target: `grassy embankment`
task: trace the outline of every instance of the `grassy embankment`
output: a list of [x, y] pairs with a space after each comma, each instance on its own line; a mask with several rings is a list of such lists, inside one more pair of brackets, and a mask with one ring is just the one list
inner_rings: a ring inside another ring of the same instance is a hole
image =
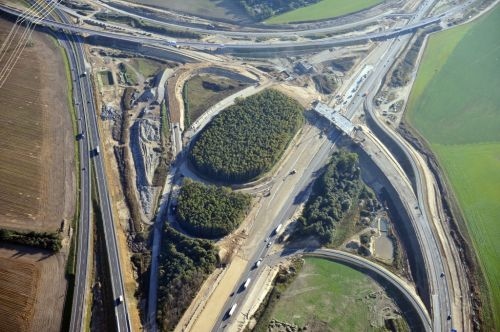
[[187, 128], [203, 114], [210, 107], [229, 96], [236, 93], [244, 88], [248, 85], [235, 80], [219, 76], [197, 75], [185, 82], [183, 94], [184, 94], [185, 112], [187, 115], [185, 118], [185, 127]]
[[[492, 303], [491, 308], [492, 313], [500, 312], [500, 265], [497, 260], [500, 255], [500, 223], [500, 107], [500, 42], [498, 31], [500, 31], [500, 6], [477, 22], [434, 35], [429, 40], [408, 105], [408, 120], [428, 142], [431, 148], [436, 154], [454, 193], [472, 240], [486, 278]], [[495, 325], [500, 327], [500, 315], [494, 315]], [[488, 325], [486, 329], [494, 327]]]
[[[378, 319], [380, 314], [379, 309], [386, 306], [382, 305], [386, 300], [381, 296], [369, 297], [382, 289], [372, 279], [361, 272], [341, 264], [320, 258], [306, 258], [303, 267], [295, 279], [281, 293], [278, 300], [266, 308], [272, 312], [267, 312], [262, 317], [265, 321], [259, 321], [257, 330], [263, 330], [267, 325], [266, 321], [273, 319], [302, 327], [307, 325], [310, 330], [361, 331], [374, 330], [372, 324], [374, 319]], [[405, 327], [404, 319], [400, 318], [393, 322]]]
[[266, 23], [273, 24], [277, 24], [308, 21], [320, 20], [337, 17], [359, 11], [376, 5], [382, 2], [382, 0], [360, 0], [356, 1], [348, 0], [324, 0], [315, 4], [297, 9], [280, 15], [275, 16], [265, 21]]
[[[74, 281], [76, 269], [76, 256], [78, 232], [78, 227], [80, 215], [80, 192], [81, 184], [80, 169], [81, 165], [79, 145], [77, 140], [74, 140], [75, 175], [77, 188], [76, 189], [76, 195], [75, 214], [71, 223], [71, 227], [73, 228], [73, 232], [70, 243], [66, 265], [67, 288], [62, 320], [61, 325], [63, 329], [69, 328], [71, 316], [72, 303], [74, 291]], [[74, 103], [73, 96], [73, 81], [71, 73], [71, 67], [69, 61], [69, 57], [66, 49], [60, 47], [61, 56], [64, 62], [67, 84], [68, 88], [67, 101], [71, 117], [73, 133], [78, 135], [77, 114]], [[54, 37], [54, 43], [58, 43]]]

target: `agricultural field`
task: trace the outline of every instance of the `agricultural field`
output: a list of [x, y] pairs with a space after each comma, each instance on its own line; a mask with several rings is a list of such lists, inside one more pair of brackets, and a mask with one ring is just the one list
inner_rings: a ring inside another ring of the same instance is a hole
[[384, 289], [370, 277], [350, 267], [321, 258], [306, 258], [302, 269], [296, 278], [281, 295], [271, 315], [272, 319], [301, 327], [308, 326], [307, 330], [316, 331], [366, 331], [378, 328], [383, 331], [385, 320], [392, 318], [402, 323], [402, 317], [397, 314], [398, 309], [394, 302], [386, 295]]
[[265, 21], [265, 23], [272, 24], [278, 24], [298, 22], [311, 21], [327, 19], [349, 14], [374, 6], [382, 2], [384, 0], [360, 0], [356, 1], [348, 0], [324, 0], [315, 4], [293, 10], [273, 17]]
[[50, 332], [59, 332], [61, 328], [61, 323], [67, 283], [65, 273], [66, 254], [62, 253], [52, 254], [47, 251], [18, 246], [3, 244], [0, 248], [0, 331], [35, 332], [39, 331]]
[[33, 263], [18, 261], [0, 257], [0, 328], [5, 331], [27, 331], [30, 327], [34, 307], [37, 283], [40, 276], [40, 272]]
[[[53, 232], [59, 228], [63, 219], [72, 220], [74, 214], [76, 190], [74, 137], [71, 116], [68, 105], [68, 87], [66, 72], [61, 50], [52, 39], [39, 33], [34, 33], [9, 78], [0, 90], [0, 113], [2, 120], [0, 124], [0, 227], [22, 230], [45, 231]], [[0, 43], [5, 39], [12, 25], [9, 21], [0, 20]], [[4, 66], [5, 62], [13, 49], [10, 48], [0, 64]]]
[[[440, 33], [430, 38], [409, 102], [407, 118], [410, 122], [430, 144], [446, 174], [464, 216], [473, 242], [489, 285], [492, 299], [492, 312], [500, 312], [500, 265], [497, 260], [500, 255], [500, 223], [500, 153], [500, 46], [500, 6], [476, 22], [448, 31]], [[500, 326], [500, 315], [495, 315], [496, 327]]]
[[185, 110], [187, 114], [186, 119], [187, 123], [186, 128], [197, 119], [210, 107], [227, 97], [234, 94], [247, 86], [248, 85], [238, 81], [220, 76], [206, 75], [195, 75], [185, 83], [184, 90], [184, 100], [186, 105]]

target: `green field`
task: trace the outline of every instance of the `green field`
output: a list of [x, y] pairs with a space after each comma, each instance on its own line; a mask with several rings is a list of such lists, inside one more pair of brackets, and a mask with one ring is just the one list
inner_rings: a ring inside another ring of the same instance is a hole
[[159, 72], [164, 66], [162, 63], [152, 60], [144, 58], [135, 58], [130, 60], [131, 61], [127, 64], [133, 67], [146, 78], [153, 76]]
[[278, 15], [266, 20], [266, 23], [273, 24], [279, 24], [295, 22], [310, 21], [326, 19], [345, 15], [365, 9], [381, 3], [384, 0], [359, 0], [355, 1], [349, 0], [324, 0], [315, 4], [300, 8]]
[[186, 105], [185, 110], [187, 114], [185, 118], [186, 123], [185, 126], [187, 127], [201, 116], [209, 108], [225, 98], [239, 91], [248, 86], [248, 85], [235, 80], [224, 77], [212, 75], [196, 75], [188, 80], [185, 84], [184, 89], [184, 96]]
[[[499, 261], [500, 253], [500, 205], [500, 32], [500, 6], [477, 22], [435, 35], [429, 41], [408, 106], [408, 120], [429, 142], [444, 169], [467, 223], [468, 228], [488, 282], [492, 298], [492, 312], [500, 312], [500, 265]], [[500, 315], [494, 315], [496, 326], [500, 326]]]
[[[320, 258], [306, 258], [303, 268], [297, 277], [287, 288], [274, 308], [271, 317], [283, 322], [292, 323], [301, 327], [307, 324], [310, 331], [312, 326], [318, 327], [321, 321], [324, 326], [318, 330], [350, 331], [362, 331], [375, 330], [374, 323], [378, 328], [383, 321], [381, 309], [386, 307], [390, 301], [383, 293], [381, 286], [364, 274], [344, 265]], [[374, 298], [373, 294], [378, 294]]]

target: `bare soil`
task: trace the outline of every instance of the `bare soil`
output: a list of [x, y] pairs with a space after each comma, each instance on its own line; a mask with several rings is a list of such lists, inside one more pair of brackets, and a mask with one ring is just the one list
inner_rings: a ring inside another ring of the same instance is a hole
[[[74, 214], [76, 181], [74, 174], [75, 165], [74, 156], [74, 141], [71, 118], [68, 106], [68, 88], [64, 63], [60, 49], [51, 37], [38, 32], [34, 32], [28, 45], [23, 52], [5, 84], [0, 90], [0, 156], [0, 226], [15, 229], [41, 231], [54, 231], [60, 226], [63, 219], [72, 219]], [[5, 39], [12, 26], [11, 22], [0, 19], [0, 43]], [[17, 40], [15, 40], [0, 64], [3, 67]]]

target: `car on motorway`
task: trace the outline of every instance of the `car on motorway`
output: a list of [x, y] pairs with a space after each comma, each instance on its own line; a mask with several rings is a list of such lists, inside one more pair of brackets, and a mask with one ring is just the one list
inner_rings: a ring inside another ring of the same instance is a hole
[[265, 246], [268, 248], [270, 248], [273, 243], [272, 241], [271, 242], [267, 242], [269, 243]]
[[262, 262], [262, 258], [261, 258], [255, 262], [254, 267], [254, 268], [258, 268], [261, 264]]

